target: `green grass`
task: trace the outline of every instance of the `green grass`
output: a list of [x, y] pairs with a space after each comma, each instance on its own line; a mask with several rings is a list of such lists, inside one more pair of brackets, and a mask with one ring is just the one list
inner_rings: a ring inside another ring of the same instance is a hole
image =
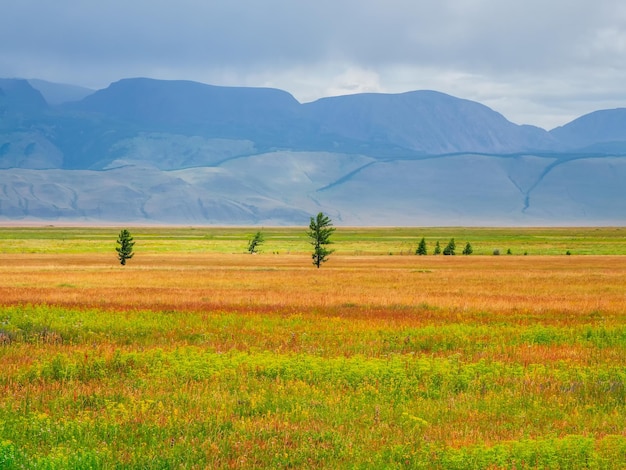
[[[377, 318], [340, 318], [340, 311], [315, 314], [285, 313], [267, 314], [215, 312], [186, 313], [138, 311], [124, 312], [70, 309], [45, 306], [0, 307], [2, 330], [11, 342], [0, 345], [0, 359], [4, 365], [0, 388], [0, 469], [224, 468], [390, 468], [447, 469], [486, 468], [618, 468], [626, 459], [623, 418], [626, 405], [626, 373], [623, 366], [626, 335], [623, 323], [584, 319], [562, 328], [526, 322], [522, 315], [509, 318], [519, 324], [468, 322], [401, 326]], [[519, 352], [533, 350], [546, 352], [545, 360], [523, 363], [517, 360]], [[549, 355], [565, 348], [576, 352], [576, 361], [550, 359]], [[420, 309], [402, 314], [419, 316]]]
[[[619, 227], [552, 228], [428, 228], [352, 228], [339, 226], [331, 239], [335, 242], [332, 246], [338, 254], [408, 255], [414, 253], [421, 238], [425, 237], [430, 254], [437, 240], [444, 247], [451, 238], [455, 239], [459, 255], [466, 243], [471, 242], [475, 255], [492, 255], [497, 248], [503, 256], [510, 250], [513, 255], [564, 255], [568, 251], [573, 255], [587, 255], [626, 254], [626, 229]], [[136, 251], [148, 253], [190, 252], [242, 253], [246, 251], [248, 241], [258, 229], [263, 232], [266, 241], [261, 247], [261, 252], [267, 254], [303, 253], [310, 251], [305, 227], [276, 228], [208, 227], [120, 227], [129, 229], [136, 242]], [[113, 250], [120, 228], [78, 228], [49, 226], [36, 228], [0, 227], [0, 253], [106, 253]]]

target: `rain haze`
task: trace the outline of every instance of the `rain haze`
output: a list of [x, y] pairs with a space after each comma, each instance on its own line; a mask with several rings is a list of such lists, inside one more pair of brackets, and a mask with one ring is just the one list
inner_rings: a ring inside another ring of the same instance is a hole
[[139, 77], [192, 80], [215, 85], [269, 87], [280, 88], [293, 94], [301, 103], [322, 97], [364, 92], [393, 93], [429, 89], [484, 103], [517, 124], [532, 124], [551, 130], [593, 110], [626, 107], [626, 3], [621, 0], [438, 0], [426, 1], [404, 0], [318, 0], [314, 2], [294, 0], [214, 0], [142, 1], [134, 0], [98, 2], [79, 0], [4, 0], [0, 20], [0, 77], [35, 78], [98, 89], [122, 78]]

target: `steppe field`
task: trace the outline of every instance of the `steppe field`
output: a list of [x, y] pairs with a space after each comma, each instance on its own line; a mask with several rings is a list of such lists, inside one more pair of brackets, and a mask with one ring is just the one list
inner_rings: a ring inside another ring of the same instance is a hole
[[[0, 227], [0, 469], [145, 469], [308, 468], [533, 469], [626, 468], [626, 228], [338, 228], [333, 237], [335, 251], [320, 269], [313, 267], [305, 227], [261, 229], [266, 239], [257, 256], [246, 253], [247, 242], [259, 228], [169, 227]], [[114, 249], [120, 228], [128, 228], [136, 241], [134, 257], [121, 267]], [[436, 241], [444, 247], [452, 237], [456, 242], [456, 256], [431, 255]], [[413, 254], [422, 236], [428, 241], [428, 256]], [[467, 241], [475, 249], [471, 256], [460, 255]]]

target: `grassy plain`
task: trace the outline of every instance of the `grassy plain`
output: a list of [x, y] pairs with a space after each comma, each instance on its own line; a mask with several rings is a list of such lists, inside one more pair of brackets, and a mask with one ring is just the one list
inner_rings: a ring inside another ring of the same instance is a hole
[[[333, 237], [337, 254], [352, 255], [369, 254], [400, 255], [414, 253], [420, 238], [425, 237], [431, 254], [436, 240], [444, 247], [451, 238], [455, 238], [459, 254], [466, 242], [472, 243], [475, 255], [491, 255], [496, 248], [504, 255], [510, 249], [513, 255], [561, 255], [569, 251], [573, 254], [617, 255], [626, 253], [626, 227], [520, 228], [476, 228], [458, 227], [428, 228], [410, 227], [362, 228], [340, 227]], [[76, 253], [111, 253], [120, 228], [110, 227], [0, 227], [0, 253], [49, 253], [53, 254]], [[247, 241], [259, 229], [240, 227], [144, 227], [129, 227], [137, 242], [137, 251], [144, 253], [166, 253], [170, 252], [197, 253], [242, 253], [246, 251]], [[290, 254], [310, 252], [305, 229], [301, 227], [261, 228], [266, 240], [262, 250], [266, 253]]]
[[[114, 249], [118, 228], [0, 228], [0, 468], [624, 468], [626, 453], [626, 262], [626, 233], [619, 228], [551, 229], [337, 229], [335, 253], [320, 270], [313, 268], [302, 228], [266, 229], [262, 255], [244, 255], [247, 238], [256, 230], [240, 228], [132, 228], [138, 254], [123, 268], [116, 262]], [[451, 257], [410, 255], [423, 235], [431, 246], [454, 237], [459, 248], [470, 240], [477, 255]], [[491, 256], [495, 248], [514, 255]]]

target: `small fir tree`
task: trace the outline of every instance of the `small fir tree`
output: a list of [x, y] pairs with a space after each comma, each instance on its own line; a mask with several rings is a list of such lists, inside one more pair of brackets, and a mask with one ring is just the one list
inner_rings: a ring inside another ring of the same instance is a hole
[[473, 249], [470, 243], [468, 241], [462, 253], [464, 255], [470, 255], [473, 253]]
[[416, 253], [418, 255], [427, 255], [427, 248], [425, 240], [425, 238], [422, 238], [417, 248]]
[[122, 229], [118, 237], [116, 251], [121, 265], [124, 266], [127, 260], [132, 258], [134, 256], [133, 247], [135, 243], [130, 233], [127, 229]]
[[264, 239], [263, 234], [259, 231], [258, 231], [249, 242], [248, 247], [248, 253], [253, 254], [257, 253], [260, 246], [264, 241]]
[[439, 241], [437, 241], [435, 246], [433, 254], [436, 255], [442, 254], [441, 253], [441, 249]]
[[444, 249], [443, 252], [444, 255], [455, 255], [455, 250], [456, 246], [455, 243], [454, 238], [452, 238]]
[[313, 264], [318, 268], [320, 267], [321, 263], [326, 262], [328, 257], [334, 250], [330, 250], [326, 248], [326, 245], [334, 243], [330, 239], [330, 237], [335, 230], [332, 226], [332, 222], [329, 217], [320, 212], [315, 218], [311, 217], [310, 220], [309, 230], [307, 234], [314, 249], [312, 256]]

